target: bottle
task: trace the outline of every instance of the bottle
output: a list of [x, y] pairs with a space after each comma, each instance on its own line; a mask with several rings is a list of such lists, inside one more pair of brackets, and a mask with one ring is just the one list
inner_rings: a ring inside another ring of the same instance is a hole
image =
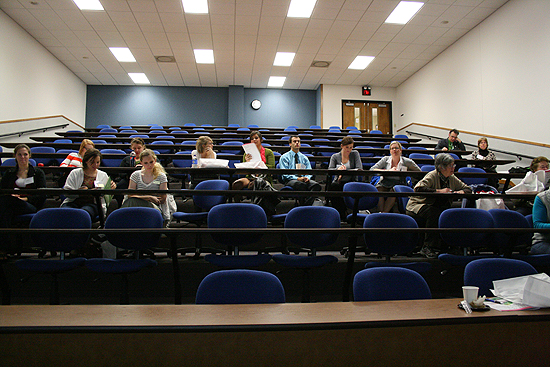
[[192, 156], [192, 168], [198, 168], [198, 162], [197, 151], [195, 150], [193, 150], [191, 154]]

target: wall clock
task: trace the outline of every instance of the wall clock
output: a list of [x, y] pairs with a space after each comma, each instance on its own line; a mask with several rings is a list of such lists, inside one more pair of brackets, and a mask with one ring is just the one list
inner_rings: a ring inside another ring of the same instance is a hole
[[257, 110], [261, 108], [261, 101], [257, 99], [256, 99], [251, 102], [251, 107], [255, 110]]

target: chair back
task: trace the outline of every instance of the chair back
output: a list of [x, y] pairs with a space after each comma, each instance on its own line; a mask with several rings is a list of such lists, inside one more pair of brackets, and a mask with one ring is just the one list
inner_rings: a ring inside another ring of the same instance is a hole
[[371, 268], [362, 270], [355, 275], [353, 283], [353, 289], [354, 301], [378, 301], [401, 300], [431, 299], [431, 292], [428, 285], [422, 276], [415, 271], [409, 269], [396, 267], [382, 267], [378, 268]]
[[236, 269], [238, 270], [223, 270], [212, 273], [206, 276], [201, 282], [198, 288], [196, 296], [196, 304], [250, 304], [281, 303], [285, 303], [285, 292], [282, 284], [276, 276], [270, 273], [254, 270]]
[[[3, 166], [10, 167], [15, 167], [17, 163], [17, 162], [15, 158], [8, 158], [3, 161], [1, 165]], [[29, 160], [29, 164], [32, 166], [36, 167], [37, 165], [35, 159], [31, 158]]]
[[124, 157], [113, 158], [109, 158], [108, 155], [113, 154], [125, 155], [126, 154], [123, 150], [115, 149], [102, 149], [100, 151], [103, 156], [101, 161], [103, 166], [108, 167], [119, 167]]
[[91, 229], [91, 219], [89, 214], [85, 211], [81, 209], [62, 207], [64, 208], [48, 208], [40, 210], [34, 215], [29, 225], [30, 229], [58, 229], [58, 231], [51, 233], [33, 233], [31, 237], [36, 246], [52, 251], [69, 252], [72, 250], [78, 249], [84, 246], [88, 240], [90, 234], [77, 234], [64, 231], [68, 229]]
[[[422, 159], [429, 159], [433, 161], [434, 158], [431, 155], [422, 153], [410, 153], [409, 156], [409, 158], [413, 160]], [[417, 164], [420, 168], [424, 165], [426, 164], [416, 162]]]
[[[406, 254], [414, 250], [418, 243], [418, 236], [416, 233], [394, 232], [374, 232], [372, 233], [365, 233], [364, 238], [366, 247], [379, 254], [385, 256], [389, 256]], [[363, 226], [365, 228], [418, 228], [416, 221], [408, 215], [395, 213], [374, 213], [366, 216]]]
[[[359, 182], [349, 182], [344, 185], [343, 190], [345, 192], [378, 192], [377, 188], [373, 185], [369, 183]], [[359, 198], [359, 210], [369, 210], [377, 206], [380, 197], [366, 196]], [[348, 208], [353, 209], [356, 198], [345, 196], [344, 201]]]
[[422, 172], [430, 172], [435, 170], [435, 166], [433, 165], [427, 165], [429, 164], [420, 166]]
[[[224, 195], [193, 195], [193, 200], [194, 204], [204, 210], [209, 210], [213, 207], [217, 205], [225, 203], [227, 201], [227, 197]], [[194, 190], [229, 190], [229, 182], [225, 180], [207, 180], [201, 182], [196, 186]]]
[[[394, 139], [398, 140], [401, 139], [409, 139], [408, 135], [402, 134], [396, 134], [395, 136], [394, 134]], [[408, 140], [407, 141], [408, 143]]]
[[[56, 153], [55, 148], [46, 146], [42, 146], [38, 147], [31, 147], [30, 150], [32, 154], [39, 153]], [[37, 163], [37, 164], [41, 163], [45, 166], [46, 166], [50, 165], [52, 161], [56, 162], [57, 161], [53, 158], [34, 158]]]
[[[227, 203], [214, 206], [208, 213], [207, 223], [209, 228], [226, 228], [230, 229], [243, 228], [267, 228], [267, 218], [264, 210], [259, 205], [246, 203]], [[258, 242], [262, 236], [254, 233], [241, 233], [235, 232], [233, 233], [213, 233], [212, 238], [217, 242], [229, 246], [239, 246], [251, 244]]]
[[72, 140], [70, 139], [57, 139], [53, 141], [53, 143], [66, 144], [72, 144]]
[[[494, 228], [494, 223], [493, 218], [486, 210], [471, 208], [451, 208], [442, 212], [439, 218], [439, 228]], [[442, 232], [441, 237], [448, 245], [458, 247], [478, 247], [491, 245], [491, 234], [479, 232]]]
[[[406, 207], [408, 203], [409, 199], [409, 197], [398, 197], [397, 199], [398, 209], [401, 214], [406, 214]], [[394, 187], [394, 191], [400, 193], [414, 193], [414, 189], [408, 186], [404, 185], [395, 185]]]
[[[332, 207], [318, 206], [302, 206], [293, 208], [287, 213], [284, 224], [284, 228], [340, 228], [340, 216], [338, 211]], [[338, 233], [317, 233], [287, 233], [287, 237], [289, 241], [301, 247], [309, 249], [314, 249], [320, 247], [328, 246], [334, 243], [338, 237]]]
[[382, 131], [378, 130], [372, 130], [371, 129], [370, 134], [383, 134]]
[[[174, 145], [174, 142], [170, 140], [156, 140], [149, 144], [154, 145]], [[173, 149], [167, 148], [157, 148], [158, 151], [162, 154], [169, 154], [173, 153]]]
[[[479, 184], [487, 184], [489, 178], [485, 177], [460, 177], [461, 180], [468, 185]], [[458, 169], [458, 173], [486, 173], [483, 169], [475, 167], [462, 167]]]
[[479, 287], [479, 296], [493, 296], [489, 289], [493, 289], [493, 281], [516, 277], [536, 274], [538, 273], [534, 267], [525, 261], [513, 259], [501, 258], [487, 258], [472, 261], [466, 265], [464, 272], [464, 285], [471, 286], [475, 286]]
[[243, 144], [241, 141], [237, 141], [235, 140], [233, 141], [226, 141], [221, 144], [223, 146], [229, 146], [238, 147], [238, 149], [229, 149], [223, 148], [220, 152], [220, 153], [225, 154], [238, 154], [242, 152], [242, 150], [241, 148]]
[[116, 133], [118, 132], [117, 129], [111, 128], [103, 128], [98, 132], [101, 133]]
[[105, 224], [105, 229], [129, 229], [123, 233], [108, 233], [107, 237], [109, 241], [113, 246], [125, 249], [136, 250], [140, 250], [150, 248], [156, 246], [160, 237], [160, 233], [135, 232], [130, 229], [163, 228], [163, 218], [161, 213], [158, 209], [146, 207], [128, 207], [115, 210], [107, 217]]
[[[495, 228], [531, 228], [527, 218], [517, 211], [502, 209], [492, 209], [488, 211], [492, 217], [494, 221]], [[493, 234], [493, 241], [495, 245], [500, 248], [507, 248], [511, 249], [518, 245], [530, 245], [531, 243], [532, 233], [527, 233], [516, 235], [512, 233], [501, 232]]]

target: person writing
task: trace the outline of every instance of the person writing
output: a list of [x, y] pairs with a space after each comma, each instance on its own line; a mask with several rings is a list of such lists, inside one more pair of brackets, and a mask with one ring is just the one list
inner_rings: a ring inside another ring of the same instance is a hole
[[[101, 153], [96, 148], [87, 150], [83, 157], [83, 164], [82, 168], [73, 169], [70, 173], [63, 188], [69, 190], [93, 190], [104, 187], [110, 182], [109, 188], [113, 189], [117, 188], [115, 182], [110, 180], [109, 176], [103, 171], [99, 170], [101, 159]], [[88, 212], [93, 222], [99, 213], [97, 204], [93, 195], [80, 195], [68, 194], [60, 207], [66, 207], [79, 208]], [[107, 207], [104, 197], [101, 197], [101, 203], [103, 214], [106, 215]]]
[[[362, 164], [359, 152], [353, 149], [354, 141], [352, 137], [347, 136], [342, 139], [341, 144], [341, 151], [332, 155], [329, 164], [329, 169], [346, 170], [362, 170]], [[345, 183], [355, 181], [357, 176], [347, 175], [337, 175], [329, 186], [328, 191], [342, 191]], [[342, 221], [346, 221], [347, 208], [342, 197], [332, 197], [327, 199], [327, 205], [337, 209], [340, 215]]]
[[[472, 193], [471, 188], [454, 175], [455, 164], [454, 160], [448, 153], [442, 153], [437, 155], [434, 161], [435, 170], [428, 172], [415, 186], [413, 191], [417, 192], [454, 193]], [[419, 223], [419, 227], [425, 222], [425, 228], [438, 228], [439, 217], [444, 210], [450, 208], [454, 197], [441, 197], [411, 196], [406, 207], [406, 213], [414, 218]], [[421, 248], [420, 253], [427, 258], [436, 258], [436, 249], [440, 249], [440, 237], [438, 233], [426, 233], [423, 247]]]
[[[390, 142], [390, 156], [386, 156], [379, 160], [370, 170], [403, 171], [419, 171], [421, 170], [417, 164], [411, 159], [402, 156], [402, 147], [401, 143], [397, 141]], [[386, 192], [393, 191], [393, 187], [396, 185], [406, 185], [406, 178], [398, 176], [389, 176], [383, 175], [376, 186], [379, 192]], [[390, 212], [395, 203], [396, 199], [395, 197], [381, 197], [379, 200], [378, 207], [379, 211], [385, 213]]]
[[[40, 168], [36, 168], [29, 164], [31, 156], [30, 148], [25, 144], [19, 144], [14, 149], [14, 153], [16, 165], [5, 172], [0, 184], [2, 189], [37, 189], [46, 187], [46, 181], [44, 172]], [[5, 228], [11, 227], [14, 218], [20, 215], [35, 213], [42, 208], [46, 199], [46, 195], [41, 193], [29, 195], [17, 194], [13, 194], [0, 196], [0, 227]], [[15, 237], [9, 234], [2, 243], [0, 250], [0, 259], [5, 259], [10, 249], [15, 249]]]

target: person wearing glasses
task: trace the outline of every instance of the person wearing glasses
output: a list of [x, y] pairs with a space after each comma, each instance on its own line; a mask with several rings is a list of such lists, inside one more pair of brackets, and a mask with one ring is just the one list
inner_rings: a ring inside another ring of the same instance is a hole
[[[455, 163], [454, 159], [447, 153], [442, 153], [437, 155], [434, 162], [435, 170], [427, 173], [422, 180], [419, 181], [414, 188], [414, 192], [435, 193], [452, 193], [467, 194], [472, 193], [472, 189], [458, 178], [454, 175]], [[406, 207], [406, 213], [411, 216], [419, 223], [419, 227], [423, 226], [427, 228], [438, 228], [439, 217], [444, 210], [451, 208], [453, 197], [441, 197], [411, 196]], [[438, 233], [426, 233], [423, 247], [421, 248], [420, 253], [427, 258], [433, 258], [437, 257], [436, 250], [441, 248], [440, 243], [440, 237]]]
[[[383, 157], [373, 166], [369, 169], [375, 171], [419, 171], [421, 170], [417, 164], [411, 159], [402, 156], [402, 147], [401, 143], [397, 141], [390, 142], [390, 156]], [[393, 191], [393, 187], [396, 185], [406, 185], [406, 177], [402, 176], [388, 176], [384, 175], [380, 180], [376, 186], [379, 192], [386, 192]], [[394, 205], [396, 200], [396, 197], [380, 197], [378, 205], [378, 211], [385, 213], [390, 212]]]

